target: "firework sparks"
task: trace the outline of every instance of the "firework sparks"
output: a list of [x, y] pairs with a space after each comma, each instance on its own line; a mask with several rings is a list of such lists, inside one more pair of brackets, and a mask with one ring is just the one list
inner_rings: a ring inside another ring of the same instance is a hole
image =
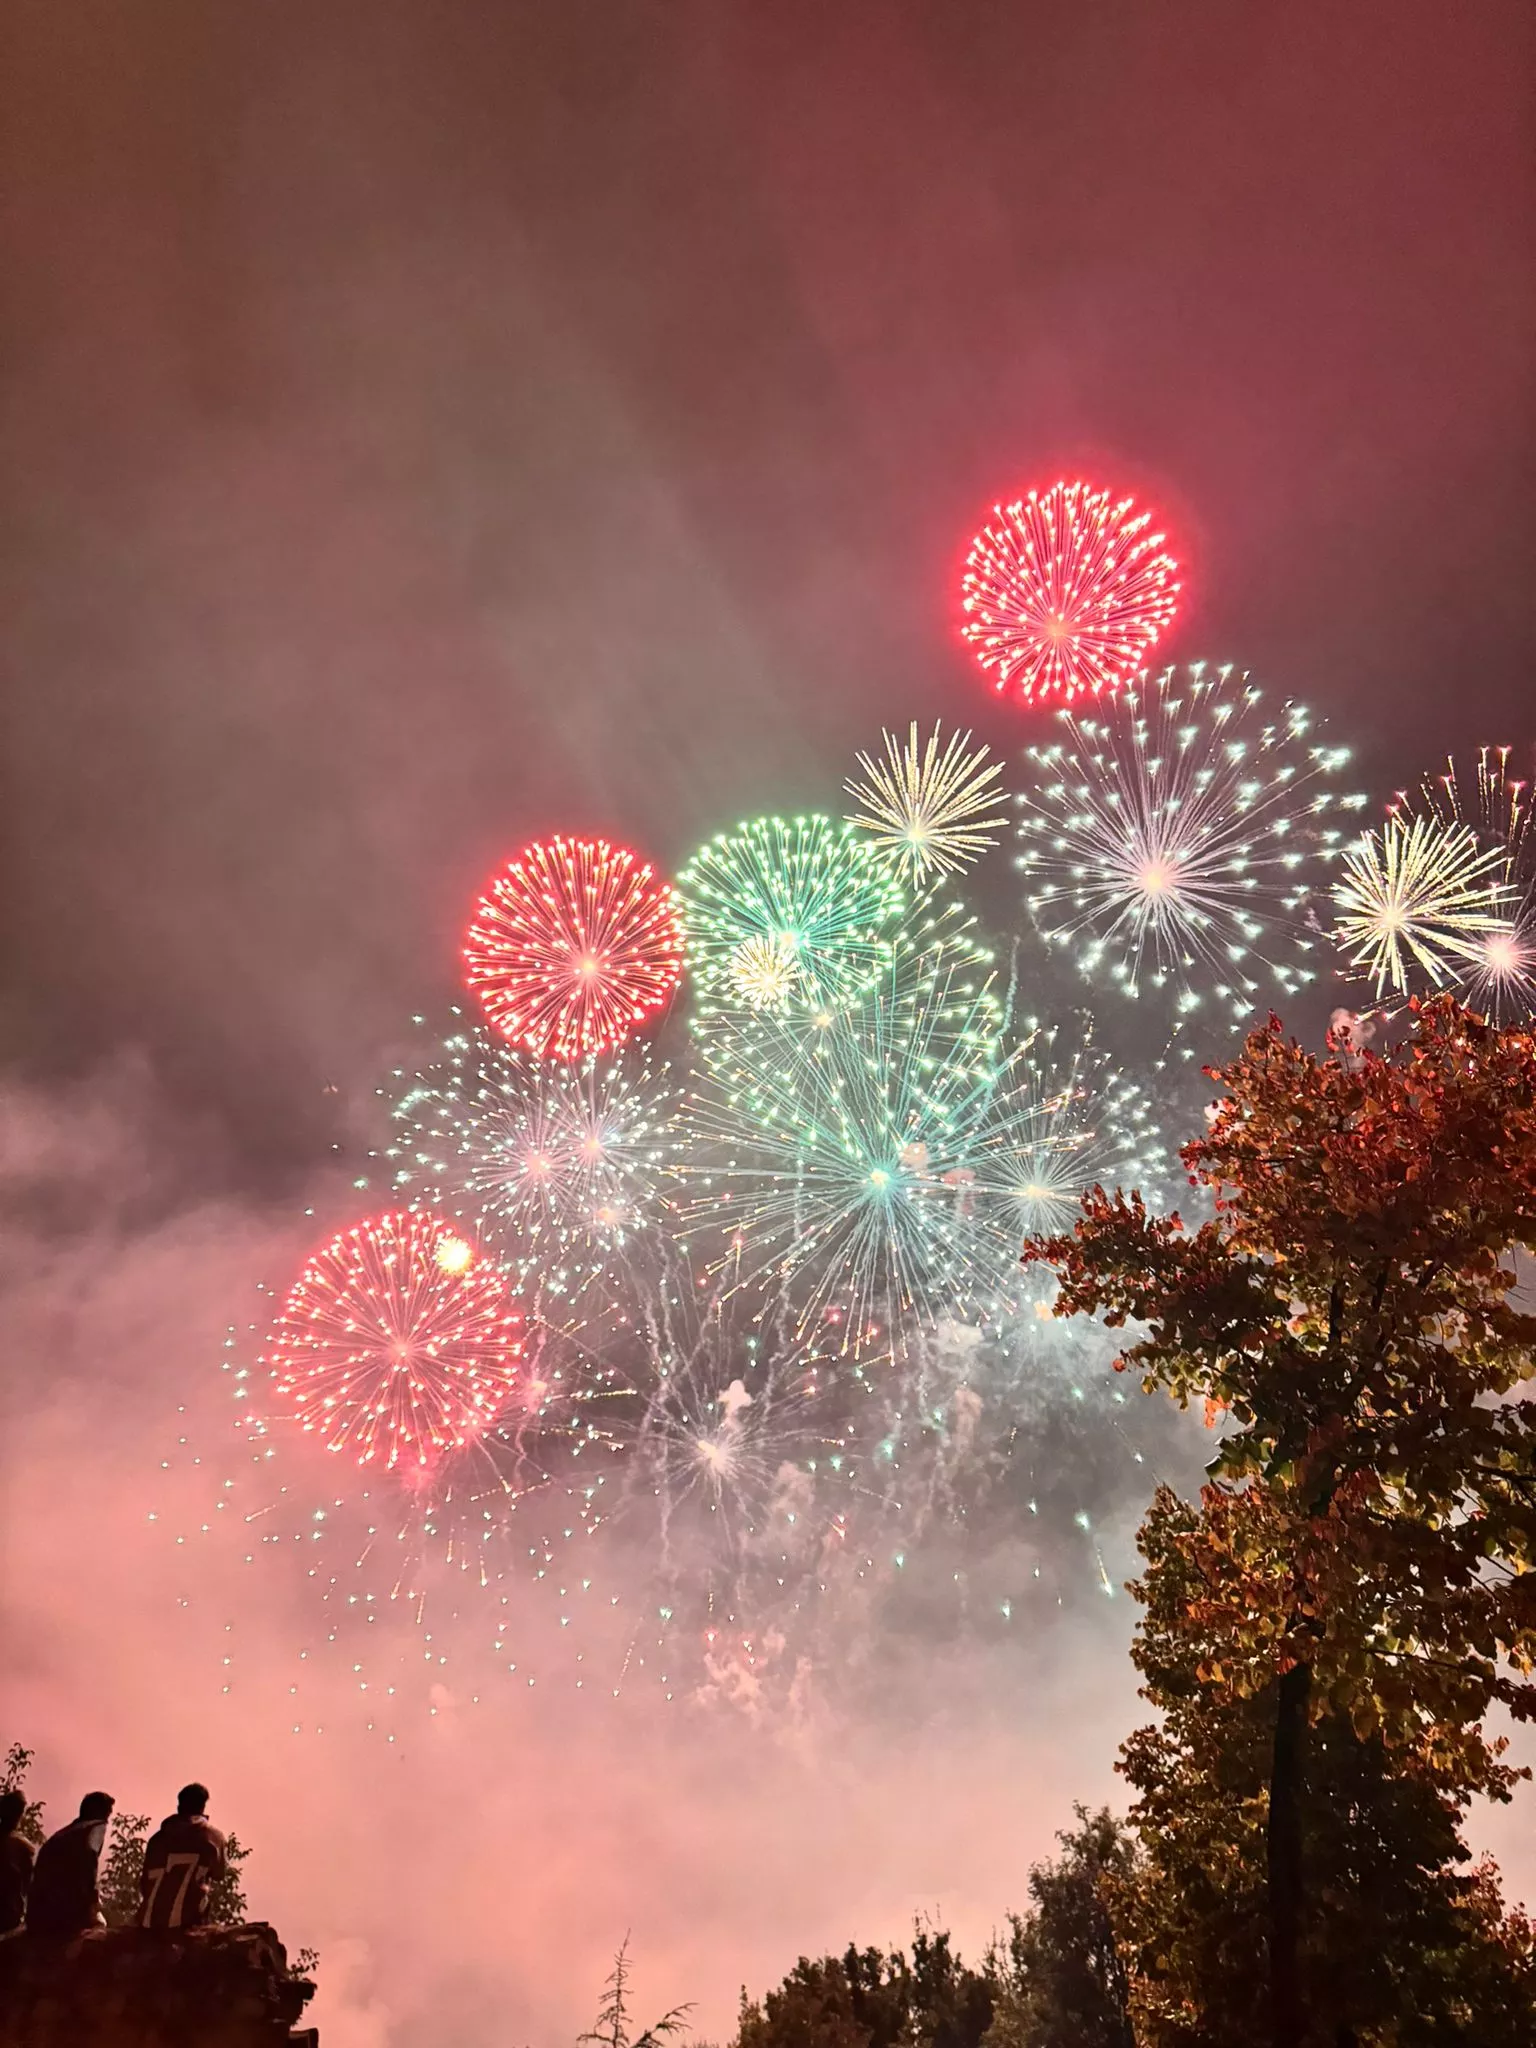
[[436, 1062], [414, 1075], [395, 1077], [406, 1084], [392, 1110], [393, 1137], [382, 1154], [396, 1198], [443, 1213], [472, 1217], [481, 1240], [494, 1245], [521, 1270], [590, 1254], [595, 1261], [656, 1219], [678, 1144], [672, 1120], [679, 1101], [668, 1070], [638, 1046], [568, 1064], [543, 1063], [476, 1032], [448, 1037]]
[[891, 732], [883, 733], [885, 759], [878, 762], [862, 752], [857, 759], [866, 780], [847, 780], [845, 790], [863, 807], [847, 821], [870, 832], [909, 880], [960, 872], [995, 843], [989, 832], [1006, 821], [1001, 815], [980, 816], [1002, 797], [996, 785], [1002, 769], [989, 760], [987, 747], [970, 749], [971, 734], [952, 734], [940, 753], [938, 726], [922, 748], [914, 720], [904, 747]]
[[735, 1575], [757, 1555], [779, 1566], [824, 1539], [829, 1511], [815, 1512], [813, 1496], [846, 1482], [851, 1461], [845, 1428], [838, 1426], [828, 1369], [804, 1340], [775, 1327], [772, 1317], [736, 1318], [714, 1298], [696, 1306], [681, 1289], [674, 1295], [661, 1291], [650, 1316], [651, 1392], [634, 1441], [629, 1478], [631, 1494], [655, 1503], [663, 1558], [675, 1546], [685, 1553], [700, 1542], [723, 1569]]
[[1013, 1632], [1077, 1600], [1113, 1594], [1117, 1575], [1106, 1561], [1098, 1530], [1099, 1515], [1123, 1498], [1127, 1482], [1138, 1491], [1171, 1449], [1178, 1426], [1172, 1413], [1137, 1399], [1112, 1366], [1127, 1337], [1088, 1317], [1056, 1318], [1051, 1288], [1022, 1297], [1015, 1313], [984, 1326], [938, 1324], [915, 1372], [905, 1377], [901, 1408], [888, 1419], [892, 1489], [883, 1523], [869, 1531], [878, 1566], [865, 1598], [895, 1621], [913, 1608], [927, 1621], [944, 1613], [956, 1635], [992, 1637]]
[[1442, 949], [1441, 973], [1462, 983], [1470, 1000], [1499, 1023], [1524, 1021], [1536, 1006], [1536, 834], [1532, 831], [1531, 786], [1509, 774], [1509, 748], [1482, 748], [1473, 764], [1460, 770], [1453, 757], [1440, 777], [1424, 780], [1414, 797], [1402, 792], [1390, 812], [1406, 828], [1416, 815], [1437, 823], [1451, 832], [1472, 831], [1479, 847], [1497, 857], [1491, 872], [1498, 904], [1493, 924], [1466, 937], [1467, 951]]
[[788, 1073], [804, 1061], [821, 1062], [828, 1057], [828, 1034], [840, 1018], [846, 1024], [871, 997], [878, 997], [892, 1016], [924, 1016], [930, 1060], [991, 1060], [1003, 1008], [995, 993], [996, 966], [993, 952], [979, 939], [974, 916], [955, 898], [931, 889], [892, 931], [878, 972], [858, 998], [783, 1006], [765, 1003], [740, 1011], [704, 1011], [694, 1019], [693, 1046], [710, 1072], [737, 1087], [774, 1068]]
[[691, 1196], [681, 1207], [681, 1226], [716, 1242], [709, 1269], [751, 1282], [775, 1274], [796, 1292], [803, 1327], [831, 1311], [843, 1319], [846, 1345], [855, 1349], [865, 1331], [891, 1331], [911, 1310], [926, 1316], [951, 1293], [984, 1284], [969, 1215], [975, 1151], [998, 1069], [997, 1006], [989, 982], [961, 954], [939, 951], [917, 956], [855, 1009], [821, 1013], [802, 1030], [733, 1032], [707, 1050], [712, 1075], [688, 1105], [692, 1147], [680, 1175]]
[[277, 1405], [334, 1451], [348, 1452], [364, 1465], [424, 1468], [484, 1436], [517, 1388], [522, 1319], [509, 1297], [505, 1275], [492, 1263], [476, 1256], [456, 1227], [428, 1215], [396, 1214], [352, 1226], [314, 1255], [290, 1293], [271, 1330], [263, 1363], [272, 1375]]
[[[608, 1288], [572, 1312], [561, 1287], [529, 1282], [518, 1294], [516, 1373], [503, 1395], [485, 1402], [466, 1429], [438, 1431], [429, 1456], [344, 1460], [342, 1477], [326, 1448], [357, 1449], [355, 1434], [336, 1444], [325, 1432], [338, 1413], [330, 1410], [317, 1439], [295, 1430], [292, 1404], [269, 1407], [251, 1396], [274, 1367], [271, 1343], [253, 1370], [230, 1358], [244, 1477], [224, 1480], [218, 1505], [233, 1496], [260, 1552], [303, 1551], [307, 1579], [338, 1618], [370, 1620], [393, 1606], [427, 1629], [445, 1622], [473, 1585], [489, 1598], [484, 1618], [494, 1626], [509, 1602], [494, 1590], [516, 1580], [565, 1587], [616, 1498], [638, 1395], [629, 1376], [645, 1364], [631, 1289], [617, 1273]], [[589, 1554], [579, 1584], [593, 1583]], [[384, 1219], [419, 1226], [430, 1218]]]
[[707, 843], [678, 878], [689, 963], [700, 999], [709, 1007], [764, 1009], [843, 1002], [869, 985], [892, 950], [892, 928], [906, 906], [904, 892], [873, 849], [853, 828], [813, 815], [791, 821], [773, 817], [751, 821]]
[[1438, 988], [1486, 967], [1490, 942], [1507, 941], [1512, 925], [1504, 897], [1505, 863], [1499, 847], [1481, 847], [1471, 827], [1432, 816], [1390, 817], [1377, 830], [1365, 834], [1344, 852], [1344, 870], [1334, 891], [1336, 914], [1334, 936], [1352, 969], [1369, 977], [1378, 998], [1389, 985], [1398, 994], [1407, 994], [1416, 973]]
[[1028, 749], [1033, 780], [1017, 799], [1026, 903], [1046, 943], [1069, 948], [1085, 976], [1107, 979], [1130, 997], [1167, 988], [1186, 1011], [1210, 994], [1239, 1020], [1248, 1016], [1267, 982], [1287, 994], [1315, 978], [1316, 933], [1308, 909], [1345, 837], [1334, 820], [1365, 802], [1334, 785], [1348, 751], [1315, 744], [1309, 713], [1292, 703], [1267, 713], [1260, 691], [1239, 674], [1196, 667], [1136, 681], [1104, 720], [1060, 712], [1067, 740]]
[[963, 583], [964, 633], [998, 690], [1026, 703], [1058, 696], [1069, 703], [1080, 694], [1114, 689], [1140, 670], [1178, 609], [1177, 563], [1163, 550], [1164, 535], [1151, 531], [1152, 515], [1085, 483], [1061, 483], [999, 508], [970, 546]]
[[604, 841], [556, 839], [530, 845], [497, 877], [478, 905], [464, 947], [469, 983], [497, 1032], [538, 1056], [569, 1060], [617, 1046], [670, 998], [681, 977], [682, 941], [672, 890], [630, 852]]
[[[240, 1370], [247, 1540], [306, 1560], [335, 1641], [399, 1601], [431, 1638], [480, 1634], [479, 1653], [516, 1672], [527, 1579], [554, 1589], [577, 1687], [600, 1656], [694, 1696], [755, 1697], [771, 1668], [792, 1685], [879, 1585], [897, 1586], [913, 1544], [942, 1524], [954, 1540], [933, 1567], [960, 1588], [977, 1511], [1032, 1515], [1054, 1459], [1044, 1382], [1075, 1403], [1068, 1362], [1116, 1340], [1059, 1331], [1018, 1250], [1025, 1235], [1065, 1227], [1093, 1182], [1160, 1193], [1166, 1159], [1146, 1101], [1084, 1034], [1017, 1025], [1018, 967], [1007, 979], [946, 883], [996, 843], [1002, 769], [970, 735], [910, 724], [858, 759], [850, 817], [755, 818], [705, 844], [672, 890], [633, 854], [597, 838], [534, 842], [487, 887], [465, 941], [469, 985], [484, 1012], [388, 1086], [387, 1208], [316, 1251], [272, 1322], [255, 1371]], [[1216, 980], [1237, 1008], [1279, 924], [1304, 952], [1311, 859], [1333, 848], [1328, 797], [1308, 787], [1344, 757], [1307, 744], [1305, 713], [1260, 723], [1256, 693], [1227, 677], [1127, 681], [1174, 615], [1179, 587], [1149, 514], [1081, 485], [1061, 485], [1004, 510], [971, 551], [965, 631], [998, 688], [1024, 701], [1123, 690], [1106, 724], [1066, 719], [1072, 748], [1034, 749], [1038, 786], [1020, 799], [1031, 908], [1041, 928], [1128, 985]], [[633, 1038], [679, 986], [685, 956], [694, 978], [691, 1092]], [[998, 1577], [1000, 1603], [1026, 1596], [1020, 1552]]]
[[1007, 1087], [977, 1155], [976, 1181], [986, 1221], [1016, 1247], [1025, 1237], [1071, 1229], [1084, 1194], [1095, 1185], [1138, 1190], [1154, 1203], [1167, 1173], [1168, 1159], [1153, 1109], [1143, 1090], [1117, 1070], [1110, 1058], [1093, 1043], [1091, 1029], [1034, 1025], [1008, 1070]]
[[732, 991], [748, 1009], [782, 1013], [790, 1007], [798, 975], [797, 951], [793, 942], [783, 935], [746, 939], [731, 953], [728, 971]]

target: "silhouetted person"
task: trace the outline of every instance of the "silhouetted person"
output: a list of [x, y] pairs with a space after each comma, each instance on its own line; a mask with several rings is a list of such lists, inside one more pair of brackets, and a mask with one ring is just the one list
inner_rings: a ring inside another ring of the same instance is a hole
[[227, 1866], [226, 1838], [206, 1820], [207, 1788], [193, 1782], [178, 1793], [177, 1812], [162, 1823], [146, 1847], [141, 1884], [140, 1925], [165, 1930], [198, 1927], [207, 1923], [211, 1885]]
[[37, 1852], [35, 1846], [16, 1831], [26, 1811], [26, 1797], [17, 1789], [0, 1793], [0, 1935], [12, 1932], [21, 1926], [24, 1920]]
[[26, 1923], [29, 1933], [64, 1940], [103, 1922], [98, 1892], [99, 1861], [114, 1803], [112, 1796], [94, 1791], [83, 1798], [77, 1819], [50, 1836], [38, 1851], [27, 1904]]

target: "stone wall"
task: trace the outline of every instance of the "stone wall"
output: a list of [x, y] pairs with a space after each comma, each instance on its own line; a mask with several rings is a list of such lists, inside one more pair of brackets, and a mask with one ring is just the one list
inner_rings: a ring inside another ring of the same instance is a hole
[[43, 1943], [24, 1933], [0, 1940], [0, 2048], [319, 2048], [314, 2029], [296, 2029], [314, 1984], [287, 1976], [286, 1952], [271, 1926], [260, 1924], [202, 1929], [175, 1936], [135, 1929], [93, 1930], [65, 1944]]

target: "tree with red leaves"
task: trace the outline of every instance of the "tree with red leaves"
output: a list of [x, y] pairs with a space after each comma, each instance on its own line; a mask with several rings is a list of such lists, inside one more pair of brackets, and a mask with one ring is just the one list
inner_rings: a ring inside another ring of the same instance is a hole
[[1196, 1683], [1216, 1699], [1264, 1701], [1268, 1715], [1264, 1903], [1270, 2034], [1276, 2048], [1313, 2043], [1302, 1964], [1309, 1927], [1323, 1910], [1304, 1857], [1312, 1729], [1330, 1718], [1402, 1771], [1427, 1771], [1458, 1802], [1473, 1790], [1507, 1798], [1511, 1776], [1485, 1726], [1491, 1706], [1536, 1719], [1536, 1400], [1517, 1392], [1536, 1369], [1536, 1319], [1514, 1301], [1516, 1253], [1536, 1250], [1536, 1037], [1493, 1028], [1447, 996], [1415, 1009], [1404, 1042], [1380, 1054], [1333, 1042], [1323, 1058], [1286, 1039], [1273, 1019], [1216, 1078], [1224, 1092], [1206, 1135], [1183, 1152], [1192, 1183], [1212, 1191], [1215, 1216], [1196, 1231], [1146, 1212], [1138, 1197], [1092, 1191], [1072, 1235], [1030, 1241], [1024, 1255], [1057, 1268], [1060, 1313], [1090, 1312], [1143, 1329], [1120, 1363], [1184, 1403], [1202, 1400], [1225, 1418], [1225, 1433], [1195, 1520], [1172, 1536], [1188, 1578], [1181, 1602]]

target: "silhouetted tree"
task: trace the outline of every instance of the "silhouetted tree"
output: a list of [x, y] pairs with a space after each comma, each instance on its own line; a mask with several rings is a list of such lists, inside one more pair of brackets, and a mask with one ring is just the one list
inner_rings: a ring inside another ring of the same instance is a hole
[[637, 2036], [631, 2035], [628, 2007], [627, 1933], [616, 1954], [613, 1969], [606, 1981], [603, 2000], [591, 2030], [579, 2035], [578, 2042], [597, 2048], [654, 2048], [668, 2037], [686, 2032], [686, 2016], [692, 2009], [691, 2003], [678, 2006], [663, 2015]]
[[1135, 1838], [1106, 1808], [1094, 1815], [1077, 1805], [1077, 1828], [1060, 1833], [1061, 1857], [1033, 1868], [1028, 1882], [1032, 1908], [1025, 1916], [1010, 1915], [1008, 1938], [988, 1958], [995, 2008], [985, 2048], [1135, 2048], [1129, 2016], [1129, 1988], [1112, 1918], [1111, 1901], [1132, 1879], [1136, 1866]]
[[986, 1974], [971, 1970], [952, 1952], [948, 1933], [918, 1926], [914, 1932], [909, 1979], [911, 1987], [909, 2039], [925, 2048], [974, 2048], [987, 2034], [994, 2012], [994, 1989]]
[[[1110, 1898], [1131, 1976], [1133, 2018], [1140, 2048], [1183, 2048], [1262, 2039], [1269, 2023], [1266, 1814], [1275, 1711], [1273, 1682], [1250, 1695], [1233, 1687], [1222, 1666], [1227, 1623], [1218, 1607], [1212, 1632], [1198, 1566], [1209, 1538], [1208, 1514], [1160, 1489], [1139, 1540], [1148, 1566], [1136, 1590], [1146, 1609], [1133, 1654], [1160, 1718], [1127, 1741], [1120, 1766], [1139, 1795], [1133, 1814], [1144, 1852], [1132, 1872], [1112, 1882]], [[1302, 1859], [1310, 1892], [1323, 1906], [1304, 1921], [1296, 1969], [1311, 2042], [1418, 2048], [1459, 2041], [1500, 2048], [1536, 2040], [1536, 1971], [1524, 1916], [1504, 1913], [1491, 1865], [1471, 1869], [1460, 1826], [1472, 1793], [1455, 1750], [1442, 1754], [1431, 1726], [1417, 1745], [1389, 1747], [1378, 1732], [1360, 1734], [1348, 1716], [1322, 1711], [1311, 1719], [1299, 1806]], [[1263, 1552], [1278, 1539], [1262, 1522], [1268, 1492], [1255, 1489], [1225, 1500], [1221, 1521], [1229, 1539]], [[1514, 1775], [1492, 1764], [1504, 1786]]]
[[99, 1872], [98, 1891], [104, 1918], [110, 1927], [130, 1926], [137, 1923], [141, 1902], [140, 1880], [144, 1853], [151, 1825], [149, 1816], [117, 1810], [113, 1815]]
[[979, 2048], [993, 2017], [993, 1988], [986, 1974], [968, 1968], [953, 1951], [948, 1933], [917, 1926], [910, 1954], [850, 1946], [841, 1956], [799, 1960], [782, 1984], [759, 2001], [742, 1998], [737, 2048]]
[[[13, 1741], [0, 1764], [0, 1791], [21, 1791], [25, 1797], [27, 1778], [36, 1753]], [[22, 1838], [39, 1847], [44, 1839], [46, 1831], [43, 1822], [42, 1802], [29, 1800], [17, 1829]]]

